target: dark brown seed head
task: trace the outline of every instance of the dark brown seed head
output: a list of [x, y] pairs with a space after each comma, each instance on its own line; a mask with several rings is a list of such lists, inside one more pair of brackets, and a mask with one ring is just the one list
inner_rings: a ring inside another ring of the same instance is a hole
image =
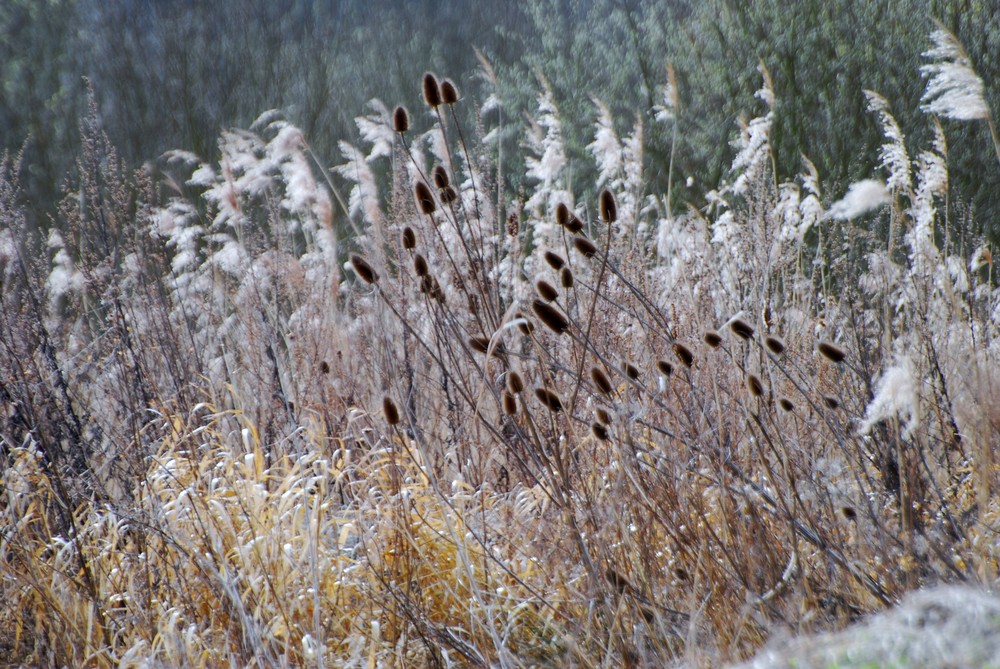
[[534, 325], [522, 312], [518, 312], [514, 317], [522, 322], [518, 322], [518, 328], [525, 336], [531, 335], [534, 329]]
[[441, 201], [445, 204], [450, 205], [458, 199], [458, 194], [454, 187], [449, 185], [441, 190], [440, 195]]
[[548, 408], [551, 412], [559, 412], [563, 410], [563, 405], [559, 396], [555, 393], [545, 388], [535, 388], [535, 394], [539, 401]]
[[569, 328], [569, 322], [557, 309], [546, 303], [540, 300], [535, 299], [532, 306], [534, 312], [545, 325], [558, 334], [566, 332]]
[[747, 389], [753, 397], [758, 398], [764, 394], [764, 388], [760, 379], [760, 378], [753, 374], [747, 374], [746, 381]]
[[755, 331], [753, 327], [744, 320], [739, 318], [731, 322], [730, 327], [734, 334], [735, 334], [742, 339], [746, 340], [753, 336]]
[[570, 211], [567, 205], [561, 202], [557, 204], [556, 211], [556, 220], [559, 225], [563, 227], [568, 227], [570, 220]]
[[414, 268], [415, 274], [419, 277], [423, 277], [428, 275], [429, 271], [428, 265], [426, 259], [421, 254], [417, 254], [414, 258]]
[[823, 400], [827, 407], [832, 410], [836, 410], [840, 407], [840, 403], [839, 399], [831, 395], [824, 395]]
[[505, 390], [504, 390], [502, 394], [503, 412], [509, 415], [515, 414], [517, 409], [516, 400], [512, 394]]
[[373, 284], [378, 281], [378, 275], [365, 259], [357, 255], [352, 255], [350, 259], [351, 264], [356, 274], [367, 283]]
[[622, 370], [627, 377], [632, 380], [638, 380], [640, 375], [639, 369], [630, 363], [628, 362], [623, 362]]
[[592, 258], [597, 252], [597, 247], [589, 240], [583, 237], [578, 236], [573, 239], [574, 247], [583, 255], [588, 258]]
[[399, 424], [400, 418], [398, 410], [394, 402], [388, 397], [383, 397], [383, 411], [387, 422], [391, 425]]
[[416, 240], [414, 231], [408, 226], [403, 229], [401, 236], [401, 242], [404, 249], [411, 249], [415, 248]]
[[506, 228], [507, 232], [510, 237], [516, 237], [519, 233], [520, 226], [518, 213], [514, 212], [508, 216]]
[[485, 354], [488, 350], [490, 340], [485, 337], [473, 337], [469, 339], [469, 346], [477, 352]]
[[580, 233], [584, 228], [584, 223], [575, 215], [571, 215], [569, 221], [565, 227], [570, 233], [575, 234]]
[[778, 400], [779, 405], [784, 411], [791, 412], [794, 410], [794, 405], [792, 401], [787, 398], [783, 397]]
[[545, 251], [544, 256], [547, 263], [556, 271], [560, 270], [565, 264], [564, 258], [552, 251]]
[[436, 204], [430, 189], [427, 184], [422, 181], [418, 181], [414, 188], [415, 198], [419, 209], [424, 215], [432, 215], [436, 209]]
[[430, 276], [430, 284], [428, 292], [431, 298], [442, 304], [444, 304], [446, 300], [445, 295], [436, 277]]
[[458, 92], [453, 82], [448, 79], [446, 79], [440, 83], [440, 89], [442, 100], [445, 104], [452, 105], [458, 101], [459, 97]]
[[847, 520], [852, 521], [856, 520], [857, 516], [857, 512], [854, 508], [849, 506], [846, 506], [841, 509], [842, 514]]
[[610, 434], [607, 426], [599, 422], [595, 422], [591, 424], [593, 433], [599, 440], [604, 441], [608, 441]]
[[703, 338], [704, 342], [713, 349], [717, 348], [721, 345], [722, 341], [721, 336], [715, 330], [711, 330], [704, 333]]
[[441, 165], [436, 165], [432, 171], [432, 178], [437, 188], [442, 189], [448, 186], [450, 182], [446, 169]]
[[394, 130], [398, 133], [404, 133], [408, 131], [410, 126], [410, 121], [408, 112], [404, 106], [397, 106], [394, 111], [393, 116], [393, 122]]
[[685, 581], [689, 580], [689, 575], [687, 571], [682, 567], [677, 567], [674, 571], [675, 575], [678, 580]]
[[667, 377], [671, 376], [673, 369], [673, 365], [665, 360], [659, 360], [657, 363], [657, 368], [661, 374]]
[[608, 224], [614, 223], [617, 219], [617, 207], [615, 199], [611, 192], [605, 189], [600, 193], [599, 208], [600, 214], [603, 221]]
[[593, 367], [590, 372], [592, 380], [599, 391], [606, 395], [611, 395], [614, 389], [607, 375], [599, 367]]
[[694, 359], [693, 354], [689, 348], [680, 343], [675, 343], [672, 348], [677, 357], [685, 366], [690, 367], [692, 366]]
[[547, 302], [550, 302], [556, 300], [558, 296], [558, 292], [556, 288], [544, 280], [540, 280], [536, 282], [536, 289], [541, 298]]
[[610, 414], [604, 409], [598, 407], [595, 412], [598, 419], [602, 424], [606, 425], [610, 425], [612, 422], [612, 418]]
[[330, 370], [330, 364], [326, 361], [321, 361], [319, 369], [321, 374], [329, 374]]
[[560, 273], [560, 281], [563, 288], [567, 289], [571, 289], [574, 284], [574, 277], [572, 272], [569, 267], [563, 267]]
[[431, 72], [424, 73], [422, 84], [423, 90], [423, 94], [425, 101], [430, 107], [435, 108], [439, 107], [442, 103], [442, 97], [439, 83], [437, 77]]
[[822, 341], [818, 345], [818, 350], [822, 356], [835, 363], [843, 362], [846, 357], [846, 352], [838, 346], [830, 342]]
[[506, 381], [507, 388], [511, 393], [516, 394], [522, 392], [524, 385], [522, 378], [517, 372], [512, 370], [508, 373]]
[[783, 340], [776, 336], [768, 336], [765, 340], [765, 344], [770, 351], [776, 355], [781, 355], [786, 350], [786, 346]]

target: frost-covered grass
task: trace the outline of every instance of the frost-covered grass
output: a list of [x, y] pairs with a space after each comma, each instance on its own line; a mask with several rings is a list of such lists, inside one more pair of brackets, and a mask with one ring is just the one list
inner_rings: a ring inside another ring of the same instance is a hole
[[[948, 201], [947, 144], [940, 123], [933, 147], [908, 147], [886, 100], [871, 92], [868, 106], [886, 133], [881, 172], [836, 194], [824, 194], [809, 159], [793, 182], [778, 182], [769, 142], [776, 92], [763, 66], [758, 114], [740, 127], [733, 171], [702, 204], [644, 190], [643, 124], [629, 119], [625, 135], [600, 100], [592, 152], [600, 175], [593, 198], [575, 199], [557, 101], [544, 80], [525, 152], [530, 192], [508, 195], [488, 126], [475, 142], [453, 112], [453, 90], [429, 74], [423, 85], [431, 107], [414, 115], [375, 102], [358, 122], [362, 145], [341, 144], [343, 163], [327, 169], [297, 128], [269, 113], [246, 131], [225, 131], [217, 160], [171, 151], [153, 169], [127, 175], [90, 114], [78, 179], [45, 240], [32, 236], [19, 201], [16, 161], [5, 160], [0, 184], [3, 374], [0, 620], [12, 621], [17, 657], [28, 663], [107, 666], [616, 666], [711, 665], [747, 657], [775, 633], [836, 629], [924, 585], [941, 581], [997, 582], [997, 447], [1000, 443], [1000, 302], [990, 248]], [[654, 120], [670, 124], [683, 112], [671, 79]], [[937, 68], [928, 100], [950, 95]]]

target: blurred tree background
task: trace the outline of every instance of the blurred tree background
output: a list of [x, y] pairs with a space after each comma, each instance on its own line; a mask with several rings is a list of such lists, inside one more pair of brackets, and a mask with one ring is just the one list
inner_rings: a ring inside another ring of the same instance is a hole
[[[995, 110], [1000, 99], [1000, 15], [995, 0], [754, 0], [526, 0], [518, 3], [414, 0], [245, 0], [237, 4], [192, 0], [6, 0], [0, 4], [0, 141], [12, 154], [24, 147], [22, 183], [42, 226], [58, 200], [78, 150], [78, 123], [87, 98], [85, 78], [93, 84], [104, 130], [133, 167], [178, 147], [212, 159], [221, 127], [247, 127], [263, 110], [279, 108], [304, 131], [317, 154], [332, 164], [337, 161], [336, 141], [358, 139], [353, 119], [373, 96], [420, 111], [419, 79], [425, 69], [454, 79], [470, 101], [466, 114], [486, 97], [478, 78], [477, 48], [493, 62], [513, 141], [534, 110], [541, 75], [552, 85], [563, 119], [575, 189], [583, 196], [596, 174], [584, 147], [592, 140], [596, 96], [611, 108], [624, 135], [640, 114], [647, 130], [650, 189], [665, 192], [672, 129], [654, 119], [653, 107], [661, 102], [668, 62], [676, 69], [680, 103], [674, 197], [693, 202], [727, 176], [740, 117], [760, 113], [758, 62], [772, 74], [777, 95], [773, 141], [782, 178], [798, 172], [802, 153], [816, 164], [829, 199], [840, 197], [849, 182], [872, 175], [882, 137], [876, 119], [865, 111], [863, 89], [873, 89], [888, 99], [914, 150], [929, 142], [931, 121], [918, 110], [924, 83], [918, 69], [936, 18], [960, 38], [986, 85], [988, 101]], [[1000, 229], [1000, 173], [985, 124], [946, 122], [954, 202], [972, 207], [979, 224], [995, 235]], [[511, 188], [517, 188], [522, 165], [516, 159], [506, 162]], [[681, 187], [690, 176], [694, 188]]]

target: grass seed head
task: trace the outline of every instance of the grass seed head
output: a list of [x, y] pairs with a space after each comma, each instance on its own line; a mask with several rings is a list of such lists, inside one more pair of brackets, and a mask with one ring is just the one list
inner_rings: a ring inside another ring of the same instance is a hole
[[629, 379], [634, 380], [639, 380], [640, 372], [638, 368], [632, 364], [628, 362], [624, 362], [622, 368], [623, 372]]
[[663, 360], [659, 360], [656, 365], [659, 372], [664, 376], [669, 378], [673, 371], [673, 365], [667, 361]]
[[547, 303], [537, 299], [533, 303], [532, 307], [534, 312], [545, 325], [558, 334], [565, 333], [569, 328], [569, 321], [558, 310]]
[[523, 391], [524, 387], [523, 379], [521, 377], [516, 371], [511, 370], [507, 375], [506, 382], [507, 389], [513, 394], [517, 394]]
[[505, 390], [502, 393], [502, 404], [504, 413], [508, 415], [512, 415], [516, 413], [517, 409], [516, 398], [509, 391]]
[[764, 387], [759, 377], [754, 374], [748, 374], [746, 377], [746, 382], [747, 388], [751, 395], [756, 398], [763, 396], [764, 392]]
[[778, 401], [779, 406], [786, 412], [790, 412], [794, 411], [794, 403], [789, 399], [785, 397], [781, 397]]
[[722, 339], [718, 332], [714, 330], [710, 330], [704, 333], [703, 338], [704, 342], [713, 349], [718, 349], [722, 342]]
[[422, 85], [423, 95], [426, 103], [431, 107], [435, 109], [441, 105], [443, 101], [440, 86], [437, 78], [432, 72], [428, 72], [423, 75]]
[[599, 422], [595, 422], [591, 425], [593, 434], [600, 440], [603, 441], [607, 441], [611, 435], [607, 426]]
[[515, 319], [519, 320], [518, 328], [524, 336], [530, 336], [534, 330], [534, 325], [526, 316], [523, 312], [517, 312], [515, 315]]
[[602, 424], [606, 425], [610, 425], [612, 422], [612, 416], [606, 410], [602, 408], [598, 408], [595, 412], [597, 418]]
[[458, 194], [456, 190], [453, 186], [449, 185], [441, 189], [440, 195], [441, 201], [445, 204], [450, 205], [458, 199]]
[[846, 352], [838, 346], [830, 342], [824, 341], [820, 341], [817, 347], [821, 355], [834, 363], [842, 363], [846, 358]]
[[427, 276], [429, 272], [428, 264], [423, 255], [417, 254], [414, 258], [414, 272], [419, 277]]
[[561, 202], [557, 204], [556, 211], [556, 220], [559, 226], [566, 228], [569, 225], [571, 214], [568, 206], [564, 203]]
[[568, 289], [573, 288], [574, 284], [574, 276], [572, 272], [569, 267], [563, 267], [560, 273], [560, 281], [563, 288]]
[[731, 322], [730, 327], [734, 334], [735, 334], [742, 339], [746, 340], [753, 336], [755, 331], [753, 327], [743, 319], [739, 318]]
[[372, 284], [377, 283], [379, 276], [366, 260], [357, 254], [351, 256], [350, 261], [355, 273], [363, 280], [367, 283]]
[[831, 410], [835, 410], [839, 409], [841, 405], [839, 399], [831, 395], [824, 395], [823, 400], [824, 404]]
[[489, 345], [489, 339], [485, 337], [473, 337], [468, 340], [471, 348], [476, 351], [483, 354], [487, 353]]
[[438, 189], [443, 189], [448, 186], [450, 182], [448, 174], [445, 168], [439, 164], [434, 167], [432, 171], [432, 179]]

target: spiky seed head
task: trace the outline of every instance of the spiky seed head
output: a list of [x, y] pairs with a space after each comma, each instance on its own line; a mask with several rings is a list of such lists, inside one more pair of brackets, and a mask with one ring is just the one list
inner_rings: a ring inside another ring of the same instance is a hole
[[604, 394], [610, 396], [613, 392], [614, 389], [608, 376], [598, 367], [593, 367], [590, 372], [594, 384], [597, 389]]
[[846, 352], [838, 346], [830, 342], [822, 341], [818, 345], [819, 353], [832, 362], [837, 363], [843, 362], [846, 358]]
[[429, 276], [430, 282], [428, 293], [431, 298], [442, 304], [444, 304], [446, 300], [445, 295], [436, 277]]
[[560, 273], [560, 281], [563, 288], [567, 289], [571, 289], [574, 285], [574, 276], [572, 272], [569, 267], [563, 267]]
[[536, 282], [536, 289], [541, 298], [547, 302], [552, 302], [558, 298], [558, 292], [556, 288], [544, 280], [540, 280]]
[[429, 273], [428, 263], [422, 254], [417, 254], [414, 258], [414, 272], [419, 277], [426, 277]]
[[785, 397], [781, 397], [778, 401], [779, 406], [785, 411], [790, 412], [794, 411], [794, 403], [789, 399]]
[[713, 330], [710, 330], [704, 333], [703, 338], [704, 342], [709, 346], [714, 349], [718, 348], [722, 344], [722, 339], [718, 332]]
[[640, 375], [639, 369], [632, 364], [628, 362], [624, 362], [622, 368], [623, 372], [629, 379], [634, 380], [638, 380]]
[[601, 192], [599, 202], [599, 209], [602, 220], [608, 224], [614, 223], [617, 219], [617, 207], [615, 199], [611, 192], [606, 189]]
[[508, 415], [512, 415], [516, 413], [517, 409], [516, 398], [508, 391], [504, 390], [502, 393], [503, 412]]
[[686, 581], [690, 578], [687, 570], [682, 567], [677, 567], [674, 571], [676, 578], [681, 581]]
[[446, 169], [441, 165], [436, 165], [432, 171], [432, 178], [437, 188], [443, 189], [449, 185], [450, 181]]
[[555, 414], [563, 410], [563, 405], [561, 399], [556, 393], [545, 388], [540, 387], [535, 389], [535, 394], [539, 401]]
[[607, 426], [599, 422], [595, 422], [591, 424], [593, 433], [599, 440], [603, 441], [607, 441], [610, 437], [610, 433]]
[[569, 232], [573, 234], [577, 234], [581, 232], [584, 228], [584, 224], [575, 214], [571, 214], [569, 221], [565, 227]]
[[556, 309], [547, 303], [537, 299], [533, 303], [532, 307], [534, 312], [545, 325], [558, 334], [565, 333], [569, 328], [569, 321]]
[[405, 226], [401, 234], [401, 242], [404, 249], [410, 250], [415, 248], [416, 243], [415, 234], [412, 228], [408, 226]]
[[415, 198], [419, 209], [424, 215], [432, 215], [436, 209], [436, 204], [430, 189], [427, 184], [422, 181], [418, 181], [414, 188]]
[[356, 274], [367, 283], [372, 284], [378, 282], [379, 276], [366, 260], [357, 254], [351, 256], [350, 262]]
[[848, 506], [843, 506], [841, 512], [845, 518], [849, 521], [855, 521], [857, 518], [857, 514], [856, 510], [852, 507]]
[[441, 189], [440, 195], [441, 201], [445, 204], [450, 205], [458, 199], [458, 194], [456, 190], [453, 186], [449, 185]]
[[387, 396], [383, 398], [383, 412], [387, 422], [391, 425], [397, 425], [401, 419], [397, 408], [392, 399]]
[[564, 258], [550, 250], [544, 253], [544, 257], [547, 263], [556, 271], [560, 270], [565, 264]]
[[440, 86], [437, 78], [432, 72], [428, 72], [423, 75], [422, 85], [425, 102], [431, 107], [437, 109], [442, 103], [442, 96]]
[[605, 425], [610, 425], [612, 422], [612, 417], [606, 410], [602, 408], [598, 408], [595, 412], [597, 417], [599, 421]]
[[513, 394], [517, 394], [523, 391], [524, 385], [522, 378], [516, 371], [511, 370], [508, 374], [506, 380], [507, 389]]
[[559, 202], [556, 207], [556, 220], [558, 225], [565, 228], [569, 225], [571, 213], [568, 207], [564, 202]]
[[664, 376], [669, 378], [673, 371], [673, 365], [667, 361], [663, 360], [659, 360], [657, 363], [657, 368], [660, 373]]
[[758, 398], [764, 394], [764, 387], [759, 377], [751, 373], [746, 376], [746, 385], [748, 390], [753, 397]]
[[395, 131], [401, 134], [407, 132], [410, 126], [410, 121], [409, 114], [406, 108], [402, 106], [397, 106], [393, 113], [393, 126]]
[[733, 332], [735, 334], [742, 339], [746, 340], [753, 336], [755, 330], [751, 325], [741, 318], [738, 318], [730, 323], [730, 328]]
[[831, 395], [823, 395], [823, 401], [828, 408], [832, 410], [836, 410], [840, 408], [841, 405], [839, 399]]
[[320, 373], [325, 375], [330, 373], [330, 366], [328, 362], [324, 360], [325, 361], [321, 361], [319, 368]]
[[786, 346], [784, 342], [780, 337], [774, 336], [769, 336], [765, 338], [765, 344], [770, 351], [776, 355], [781, 355], [786, 350]]
[[515, 319], [519, 320], [518, 328], [523, 335], [530, 336], [534, 330], [534, 325], [526, 316], [523, 312], [517, 312], [515, 315]]
[[573, 239], [574, 247], [583, 255], [588, 258], [591, 258], [595, 256], [598, 250], [596, 246], [589, 240], [583, 237], [578, 236]]
[[473, 337], [468, 340], [471, 348], [477, 352], [485, 354], [488, 350], [490, 340], [485, 337]]
[[691, 367], [694, 360], [693, 352], [686, 346], [678, 342], [673, 345], [672, 349], [679, 360], [687, 367]]
[[454, 83], [449, 79], [444, 79], [440, 85], [440, 89], [442, 100], [445, 104], [452, 105], [458, 101], [459, 95]]

